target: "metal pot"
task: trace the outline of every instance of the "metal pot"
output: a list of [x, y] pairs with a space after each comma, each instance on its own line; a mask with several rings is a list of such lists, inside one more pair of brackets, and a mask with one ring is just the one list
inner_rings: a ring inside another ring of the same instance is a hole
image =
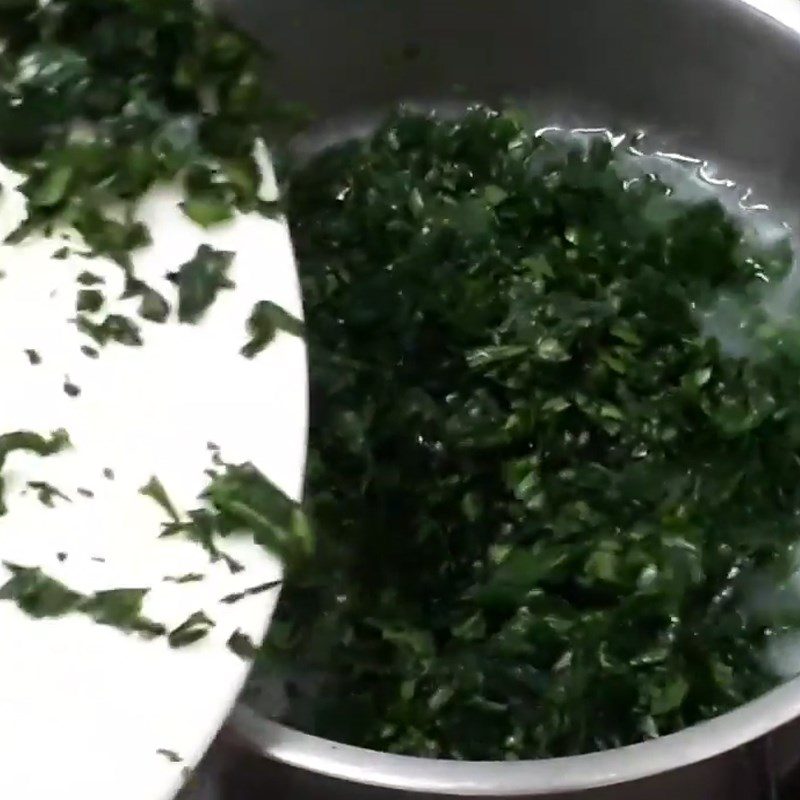
[[[712, 159], [729, 176], [756, 186], [757, 196], [782, 209], [800, 209], [800, 2], [793, 0], [340, 0], [224, 0], [232, 16], [276, 54], [267, 78], [280, 96], [307, 104], [317, 115], [316, 137], [342, 135], [398, 101], [495, 100], [513, 97], [540, 110], [543, 121], [646, 130], [675, 150]], [[467, 763], [416, 759], [372, 752], [315, 738], [265, 720], [246, 707], [237, 708], [229, 723], [229, 737], [240, 746], [238, 766], [247, 766], [258, 786], [286, 785], [294, 796], [320, 798], [422, 798], [434, 795], [612, 800], [751, 800], [774, 797], [775, 785], [800, 759], [800, 682], [795, 680], [732, 713], [659, 740], [617, 750], [569, 758], [511, 763]]]

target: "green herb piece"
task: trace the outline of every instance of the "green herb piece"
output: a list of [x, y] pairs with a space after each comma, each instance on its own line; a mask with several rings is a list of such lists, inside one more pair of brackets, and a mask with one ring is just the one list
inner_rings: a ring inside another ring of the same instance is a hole
[[181, 648], [192, 644], [207, 636], [214, 623], [204, 612], [198, 611], [189, 616], [186, 620], [168, 634], [168, 641], [170, 646], [174, 648]]
[[34, 208], [45, 208], [57, 206], [61, 203], [67, 194], [74, 172], [73, 167], [69, 164], [60, 164], [45, 172], [38, 173], [35, 178], [31, 178], [25, 185], [24, 190], [29, 200], [30, 206]]
[[[147, 637], [165, 635], [165, 627], [144, 617], [141, 612], [143, 600], [148, 590], [144, 589], [118, 589], [99, 592], [86, 596], [72, 590], [45, 574], [38, 568], [28, 568], [6, 563], [6, 567], [12, 572], [12, 577], [0, 590], [0, 600], [13, 601], [26, 613], [35, 618], [56, 618], [74, 612], [90, 616], [95, 622], [129, 632], [134, 632]], [[59, 554], [59, 561], [65, 560], [67, 554]]]
[[157, 323], [164, 323], [167, 319], [170, 312], [170, 308], [169, 304], [163, 296], [152, 288], [145, 286], [141, 293], [141, 302], [139, 308], [139, 315], [145, 319]]
[[72, 502], [70, 498], [50, 483], [42, 481], [29, 481], [26, 485], [37, 493], [38, 500], [44, 505], [49, 508], [54, 508], [56, 499], [61, 499], [67, 502]]
[[253, 358], [272, 342], [276, 334], [280, 330], [299, 337], [304, 335], [304, 323], [273, 302], [263, 300], [256, 303], [247, 324], [250, 340], [241, 348], [241, 353], [247, 358]]
[[182, 763], [183, 759], [173, 750], [162, 748], [156, 749], [156, 754], [162, 756], [172, 763]]
[[226, 276], [233, 261], [235, 253], [217, 250], [207, 245], [201, 245], [192, 259], [184, 264], [175, 272], [169, 274], [169, 279], [178, 286], [179, 294], [178, 316], [180, 321], [186, 323], [196, 323], [213, 303], [220, 290], [233, 288], [235, 284]]
[[82, 596], [47, 576], [39, 568], [27, 568], [5, 562], [6, 567], [11, 571], [12, 577], [0, 590], [0, 600], [13, 600], [25, 613], [35, 618], [43, 618], [60, 617], [78, 609], [82, 600]]
[[138, 347], [143, 344], [140, 330], [136, 323], [124, 315], [116, 314], [109, 314], [102, 322], [98, 323], [93, 322], [83, 315], [78, 315], [76, 322], [79, 330], [93, 339], [98, 345], [103, 346], [113, 341], [126, 346]]
[[100, 310], [104, 303], [104, 296], [100, 291], [92, 289], [83, 289], [79, 291], [77, 298], [76, 310], [79, 312], [96, 312]]
[[162, 579], [166, 582], [169, 582], [177, 584], [184, 584], [198, 582], [204, 580], [205, 576], [199, 573], [188, 573], [178, 576], [167, 576]]
[[246, 589], [240, 592], [232, 593], [221, 598], [220, 602], [224, 604], [234, 604], [248, 597], [259, 595], [279, 586], [282, 584], [282, 580], [276, 580]]
[[229, 555], [221, 551], [217, 551], [212, 557], [214, 561], [218, 560], [222, 560], [228, 568], [232, 575], [239, 574], [245, 570], [243, 565]]
[[211, 523], [215, 532], [223, 536], [236, 531], [250, 531], [258, 543], [281, 558], [288, 565], [299, 568], [303, 565], [314, 550], [314, 537], [304, 511], [251, 464], [227, 465], [224, 472], [212, 479], [203, 496], [211, 504], [213, 511]]
[[133, 588], [129, 589], [117, 589], [98, 592], [84, 601], [81, 605], [80, 610], [94, 619], [97, 623], [125, 630], [137, 630], [141, 627], [142, 611], [142, 604], [148, 590]]
[[175, 523], [179, 523], [180, 517], [163, 485], [157, 477], [152, 476], [146, 485], [139, 490], [140, 494], [151, 498], [160, 506]]
[[245, 660], [253, 660], [258, 656], [259, 649], [250, 636], [237, 629], [229, 638], [227, 642], [227, 647], [236, 655]]
[[229, 220], [233, 217], [234, 206], [231, 198], [221, 193], [205, 192], [207, 193], [193, 193], [179, 205], [184, 213], [197, 224], [207, 228]]
[[31, 349], [27, 349], [24, 351], [31, 365], [35, 366], [41, 364], [42, 359], [40, 355], [37, 350]]
[[9, 454], [16, 451], [28, 451], [44, 457], [56, 454], [70, 447], [70, 440], [66, 431], [59, 429], [48, 437], [29, 431], [19, 431], [0, 434], [0, 470]]
[[[181, 535], [199, 543], [206, 549], [213, 560], [224, 560], [233, 574], [241, 572], [244, 566], [218, 548], [219, 540], [233, 533], [250, 532], [255, 541], [296, 570], [303, 570], [314, 550], [314, 535], [305, 513], [298, 503], [291, 499], [251, 464], [234, 465], [223, 462], [218, 452], [214, 449], [215, 460], [223, 469], [212, 473], [210, 482], [201, 496], [207, 506], [188, 511], [183, 518], [173, 515], [173, 520], [163, 526], [162, 537]], [[222, 602], [233, 602], [244, 597], [266, 591], [277, 584], [267, 583], [224, 598]]]
[[80, 285], [89, 287], [104, 283], [104, 279], [88, 271], [83, 271], [77, 276], [77, 281]]
[[83, 354], [89, 358], [96, 359], [99, 357], [99, 351], [95, 348], [88, 345], [82, 345], [80, 349]]

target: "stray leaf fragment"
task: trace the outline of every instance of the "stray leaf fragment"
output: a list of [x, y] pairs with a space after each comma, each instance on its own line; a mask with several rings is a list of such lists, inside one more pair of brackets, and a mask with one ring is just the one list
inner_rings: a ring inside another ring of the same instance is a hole
[[273, 302], [262, 300], [255, 304], [247, 324], [248, 331], [251, 338], [241, 349], [241, 354], [247, 358], [252, 359], [273, 341], [278, 331], [285, 331], [291, 335], [300, 337], [304, 336], [304, 323]]
[[158, 748], [155, 753], [165, 758], [172, 763], [182, 763], [183, 761], [180, 755], [173, 750], [164, 748]]
[[227, 647], [236, 655], [245, 660], [254, 660], [258, 654], [259, 649], [250, 636], [237, 629], [229, 638], [227, 642]]
[[163, 485], [157, 477], [153, 475], [146, 485], [139, 490], [140, 494], [151, 498], [160, 506], [175, 523], [179, 523], [180, 517]]
[[221, 290], [234, 288], [234, 284], [228, 276], [228, 272], [233, 261], [235, 253], [217, 250], [210, 246], [202, 244], [193, 258], [167, 276], [178, 288], [179, 297], [178, 306], [178, 317], [182, 323], [197, 323], [212, 304]]
[[181, 624], [169, 632], [168, 637], [169, 646], [176, 649], [188, 646], [206, 637], [215, 623], [203, 611], [199, 611], [192, 614]]

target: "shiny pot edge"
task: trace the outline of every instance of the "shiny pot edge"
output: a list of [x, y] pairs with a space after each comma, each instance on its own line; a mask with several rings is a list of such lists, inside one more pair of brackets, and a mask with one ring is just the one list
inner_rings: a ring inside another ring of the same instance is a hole
[[427, 759], [383, 753], [341, 744], [297, 731], [261, 717], [245, 705], [238, 705], [228, 722], [236, 737], [252, 751], [283, 764], [348, 782], [402, 791], [465, 796], [518, 796], [562, 793], [627, 783], [701, 762], [731, 751], [758, 739], [800, 716], [800, 679], [795, 679], [733, 711], [679, 732], [639, 744], [607, 751], [570, 757], [512, 762], [465, 762]]

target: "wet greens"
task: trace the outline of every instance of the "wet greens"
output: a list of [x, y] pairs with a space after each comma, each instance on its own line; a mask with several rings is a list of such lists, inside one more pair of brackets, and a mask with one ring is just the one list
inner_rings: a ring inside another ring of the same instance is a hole
[[[287, 203], [304, 291], [311, 374], [312, 414], [307, 499], [318, 542], [315, 559], [290, 571], [263, 659], [291, 676], [285, 721], [325, 737], [391, 752], [469, 759], [509, 759], [572, 754], [622, 745], [674, 731], [733, 708], [776, 683], [759, 656], [772, 629], [741, 606], [748, 579], [761, 570], [785, 574], [800, 511], [800, 361], [796, 336], [769, 324], [755, 287], [784, 277], [792, 263], [788, 245], [747, 240], [741, 224], [713, 197], [682, 203], [624, 147], [602, 138], [561, 143], [532, 135], [514, 114], [477, 109], [455, 122], [402, 112], [367, 139], [324, 151], [293, 176]], [[704, 317], [724, 294], [740, 296], [754, 308], [743, 323], [758, 347], [735, 358], [704, 330]]]

